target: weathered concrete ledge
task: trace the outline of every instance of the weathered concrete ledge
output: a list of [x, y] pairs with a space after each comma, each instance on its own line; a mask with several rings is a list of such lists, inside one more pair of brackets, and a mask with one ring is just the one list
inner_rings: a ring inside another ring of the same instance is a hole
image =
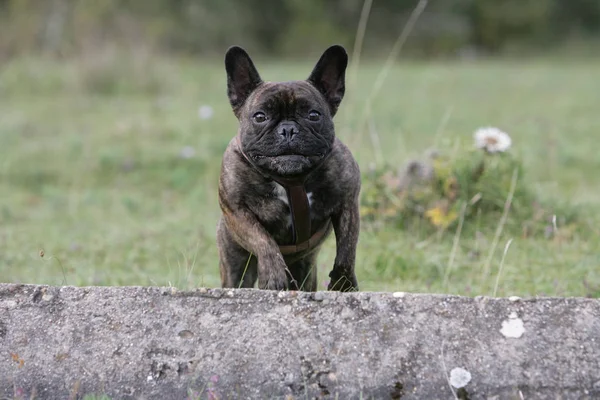
[[93, 393], [114, 398], [220, 399], [307, 398], [369, 399], [600, 399], [600, 300], [576, 298], [501, 299], [392, 293], [309, 293], [203, 289], [182, 293], [168, 288], [127, 287], [58, 287], [0, 284], [0, 398], [68, 399]]

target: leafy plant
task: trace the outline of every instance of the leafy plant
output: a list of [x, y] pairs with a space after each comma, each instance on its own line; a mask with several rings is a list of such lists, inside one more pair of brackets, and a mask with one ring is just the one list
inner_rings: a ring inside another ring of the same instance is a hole
[[[403, 170], [390, 165], [370, 170], [365, 180], [362, 201], [362, 214], [367, 223], [383, 218], [405, 229], [412, 229], [418, 221], [421, 227], [424, 220], [430, 229], [444, 231], [456, 227], [462, 218], [466, 230], [475, 225], [482, 227], [495, 227], [508, 206], [509, 210], [506, 226], [513, 234], [525, 236], [534, 235], [553, 236], [557, 223], [555, 214], [559, 205], [542, 205], [527, 181], [522, 161], [509, 152], [511, 141], [507, 134], [495, 128], [484, 128], [476, 132], [476, 147], [463, 147], [449, 151], [432, 151], [422, 160], [411, 160]], [[573, 208], [568, 212], [561, 212], [560, 225], [572, 226], [577, 218]]]

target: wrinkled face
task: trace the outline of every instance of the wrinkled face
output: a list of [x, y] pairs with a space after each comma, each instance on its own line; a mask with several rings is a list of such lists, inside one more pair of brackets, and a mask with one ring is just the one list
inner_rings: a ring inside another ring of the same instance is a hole
[[225, 59], [228, 95], [231, 106], [240, 123], [240, 139], [243, 152], [254, 166], [272, 176], [287, 178], [296, 178], [304, 176], [316, 168], [331, 151], [335, 138], [333, 118], [343, 97], [345, 89], [345, 72], [348, 60], [346, 52], [341, 46], [331, 46], [324, 52], [306, 81], [297, 81], [274, 83], [262, 81], [251, 59], [242, 48], [234, 46], [227, 51]]
[[244, 152], [254, 165], [268, 173], [286, 177], [305, 175], [315, 168], [331, 151], [335, 137], [333, 122], [330, 113], [329, 106], [319, 91], [306, 81], [297, 82], [263, 83], [250, 95], [239, 116], [242, 147]]

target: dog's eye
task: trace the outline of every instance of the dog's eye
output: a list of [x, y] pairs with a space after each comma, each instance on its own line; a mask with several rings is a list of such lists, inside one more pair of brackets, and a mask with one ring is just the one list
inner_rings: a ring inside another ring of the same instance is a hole
[[263, 123], [267, 120], [267, 116], [262, 112], [258, 112], [254, 114], [252, 118], [253, 118], [254, 122], [259, 123]]
[[313, 110], [311, 111], [310, 111], [308, 115], [308, 119], [311, 121], [317, 121], [320, 119], [321, 115], [318, 111]]

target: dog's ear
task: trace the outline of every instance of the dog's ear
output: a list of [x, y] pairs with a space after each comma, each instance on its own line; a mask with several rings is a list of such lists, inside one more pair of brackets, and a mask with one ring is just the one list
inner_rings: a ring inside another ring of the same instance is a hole
[[240, 110], [245, 101], [251, 93], [262, 81], [251, 59], [246, 51], [240, 47], [236, 46], [232, 46], [228, 50], [225, 57], [225, 66], [227, 74], [227, 88], [229, 100], [235, 114], [238, 116]]
[[344, 48], [338, 44], [330, 47], [324, 52], [314, 68], [307, 81], [312, 84], [322, 93], [329, 105], [332, 117], [336, 113], [339, 105], [344, 95], [345, 89], [345, 72], [348, 62], [348, 56]]

